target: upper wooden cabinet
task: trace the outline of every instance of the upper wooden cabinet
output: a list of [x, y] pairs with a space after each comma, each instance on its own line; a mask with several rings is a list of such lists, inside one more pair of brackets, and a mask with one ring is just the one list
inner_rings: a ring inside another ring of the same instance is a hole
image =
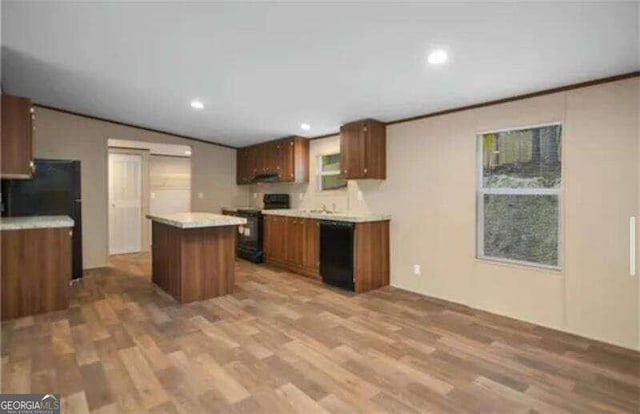
[[18, 97], [2, 94], [1, 121], [1, 159], [0, 178], [26, 179], [31, 178], [33, 173], [33, 146], [34, 114], [30, 99]]
[[348, 179], [386, 179], [386, 128], [384, 123], [373, 120], [364, 120], [343, 125], [341, 128], [341, 160], [343, 176]]
[[299, 137], [291, 137], [238, 149], [237, 154], [237, 185], [248, 184], [255, 182], [256, 178], [271, 176], [271, 181], [278, 182], [293, 182], [297, 183], [308, 182], [309, 178], [309, 143], [307, 139]]
[[241, 148], [237, 150], [236, 175], [237, 179], [236, 181], [238, 185], [247, 184], [251, 182], [254, 173], [253, 169], [254, 169], [250, 162], [250, 153], [249, 148]]

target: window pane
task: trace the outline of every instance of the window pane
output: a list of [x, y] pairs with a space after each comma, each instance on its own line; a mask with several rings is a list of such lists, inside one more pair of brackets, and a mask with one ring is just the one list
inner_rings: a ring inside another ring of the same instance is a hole
[[483, 157], [483, 188], [559, 188], [561, 177], [561, 148], [560, 144], [561, 126], [557, 125], [543, 127], [486, 134], [482, 135]]
[[552, 195], [496, 195], [484, 194], [484, 256], [488, 257], [509, 259], [553, 266], [558, 266], [558, 245], [559, 213], [558, 196]]
[[341, 159], [340, 154], [335, 154], [331, 155], [321, 156], [321, 171], [325, 172], [334, 171], [340, 171], [340, 161]]
[[322, 190], [331, 190], [336, 189], [343, 188], [347, 186], [347, 180], [340, 175], [327, 175], [325, 176], [321, 176]]

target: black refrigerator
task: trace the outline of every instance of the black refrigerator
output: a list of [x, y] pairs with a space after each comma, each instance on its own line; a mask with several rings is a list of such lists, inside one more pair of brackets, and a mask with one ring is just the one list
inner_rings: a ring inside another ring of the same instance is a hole
[[82, 223], [81, 208], [82, 204], [81, 195], [81, 166], [80, 161], [66, 160], [34, 159], [35, 171], [32, 179], [20, 180], [2, 180], [2, 216], [24, 216], [63, 215], [70, 216], [74, 222], [74, 226], [72, 238], [72, 258], [73, 264], [72, 279], [78, 279], [82, 277]]

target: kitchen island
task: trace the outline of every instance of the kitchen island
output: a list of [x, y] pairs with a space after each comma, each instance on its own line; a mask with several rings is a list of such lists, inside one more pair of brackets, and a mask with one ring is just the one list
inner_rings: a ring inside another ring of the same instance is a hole
[[208, 213], [186, 212], [163, 215], [146, 215], [152, 222], [152, 281], [162, 289], [181, 303], [185, 303], [225, 295], [233, 292], [235, 279], [235, 241], [237, 226], [245, 224], [247, 219]]

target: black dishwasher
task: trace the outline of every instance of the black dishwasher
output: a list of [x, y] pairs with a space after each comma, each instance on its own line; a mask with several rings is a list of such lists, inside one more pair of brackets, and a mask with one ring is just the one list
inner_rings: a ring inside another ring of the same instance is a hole
[[354, 291], [354, 223], [334, 221], [327, 221], [323, 220], [320, 224], [320, 273], [324, 283]]

